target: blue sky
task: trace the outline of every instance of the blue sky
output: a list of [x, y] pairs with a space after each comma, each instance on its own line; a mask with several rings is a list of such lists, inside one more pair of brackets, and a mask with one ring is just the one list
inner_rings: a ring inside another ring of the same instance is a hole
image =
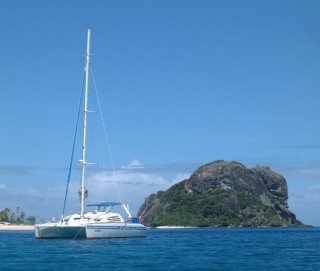
[[[320, 1], [89, 1], [32, 1], [0, 1], [1, 50], [0, 121], [2, 125], [0, 147], [0, 209], [19, 206], [29, 214], [39, 216], [58, 216], [61, 212], [83, 72], [87, 26], [92, 28], [92, 66], [109, 137], [116, 178], [110, 172], [111, 162], [103, 162], [103, 169], [98, 172], [89, 169], [89, 194], [92, 201], [113, 199], [119, 190], [122, 201], [130, 201], [132, 212], [136, 213], [144, 198], [151, 193], [165, 189], [189, 176], [199, 165], [220, 159], [240, 162], [248, 166], [264, 165], [285, 176], [289, 189], [289, 208], [305, 223], [320, 225], [320, 132], [319, 128], [320, 70]], [[89, 159], [95, 162], [108, 156], [102, 144], [102, 136], [98, 136], [89, 147]], [[72, 176], [69, 211], [77, 211], [78, 200], [76, 193], [79, 178], [77, 173]], [[98, 110], [93, 99], [92, 110]], [[90, 116], [92, 125], [96, 122]]]

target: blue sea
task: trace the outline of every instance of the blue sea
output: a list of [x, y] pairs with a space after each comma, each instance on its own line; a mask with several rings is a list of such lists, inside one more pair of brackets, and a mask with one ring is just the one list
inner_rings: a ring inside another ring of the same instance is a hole
[[126, 239], [74, 240], [59, 239], [51, 240], [35, 240], [33, 231], [0, 231], [0, 270], [109, 270], [238, 270], [286, 270], [320, 270], [320, 228], [257, 228], [255, 229], [204, 229], [148, 230], [147, 238]]

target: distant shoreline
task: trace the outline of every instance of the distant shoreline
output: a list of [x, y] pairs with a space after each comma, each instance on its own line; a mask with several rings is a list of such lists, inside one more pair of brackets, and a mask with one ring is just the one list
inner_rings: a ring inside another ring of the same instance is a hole
[[30, 231], [34, 230], [34, 226], [32, 225], [21, 225], [5, 224], [0, 224], [0, 231], [9, 231], [26, 230]]
[[295, 228], [314, 227], [320, 227], [320, 226], [316, 226], [303, 224], [304, 225], [292, 226], [277, 226], [279, 227], [271, 226], [264, 226], [246, 227], [241, 226], [235, 227], [237, 226], [218, 227], [205, 227], [187, 226], [166, 226], [168, 225], [153, 227], [148, 227], [151, 229], [158, 229], [162, 230], [175, 229], [196, 229], [194, 228], [203, 229], [205, 228], [210, 229], [246, 229], [265, 228]]
[[197, 227], [187, 226], [159, 226], [155, 228], [158, 229], [186, 229], [191, 228], [195, 228]]

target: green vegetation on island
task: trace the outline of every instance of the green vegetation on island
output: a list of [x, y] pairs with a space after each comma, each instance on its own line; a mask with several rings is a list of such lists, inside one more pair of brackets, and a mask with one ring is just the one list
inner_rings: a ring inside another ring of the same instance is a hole
[[165, 191], [160, 191], [149, 196], [140, 208], [138, 215], [142, 215], [145, 224], [154, 227], [167, 225], [168, 226], [224, 227], [252, 227], [265, 226], [269, 227], [286, 226], [298, 226], [302, 224], [288, 208], [287, 200], [288, 198], [286, 180], [280, 175], [272, 171], [267, 167], [257, 167], [253, 169], [249, 169], [240, 163], [234, 162], [229, 163], [220, 160], [201, 167], [188, 179], [174, 185]]
[[9, 208], [5, 208], [4, 210], [0, 211], [0, 223], [20, 224], [29, 225], [33, 225], [35, 222], [36, 218], [33, 216], [26, 217], [26, 213], [19, 207], [16, 208], [16, 213], [11, 211], [11, 209]]

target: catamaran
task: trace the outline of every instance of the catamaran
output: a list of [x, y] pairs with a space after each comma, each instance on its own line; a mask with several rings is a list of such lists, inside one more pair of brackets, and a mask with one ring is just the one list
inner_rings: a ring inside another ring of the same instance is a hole
[[[83, 112], [84, 116], [83, 131], [82, 158], [79, 162], [81, 166], [81, 186], [79, 190], [80, 200], [80, 212], [68, 216], [64, 216], [65, 207], [68, 191], [68, 184], [66, 191], [62, 215], [61, 219], [57, 222], [50, 222], [34, 225], [36, 239], [51, 238], [86, 238], [90, 239], [99, 238], [115, 238], [138, 237], [145, 237], [147, 233], [146, 227], [140, 223], [139, 218], [131, 216], [128, 204], [120, 202], [103, 202], [95, 204], [88, 204], [87, 207], [95, 207], [94, 211], [86, 212], [85, 208], [85, 204], [88, 193], [85, 185], [86, 183], [87, 150], [87, 140], [88, 104], [89, 82], [90, 50], [91, 30], [92, 29], [88, 28], [85, 70], [85, 88], [84, 107]], [[112, 209], [119, 205], [125, 212], [124, 216]], [[70, 177], [71, 163], [70, 164], [68, 182], [70, 181]]]

